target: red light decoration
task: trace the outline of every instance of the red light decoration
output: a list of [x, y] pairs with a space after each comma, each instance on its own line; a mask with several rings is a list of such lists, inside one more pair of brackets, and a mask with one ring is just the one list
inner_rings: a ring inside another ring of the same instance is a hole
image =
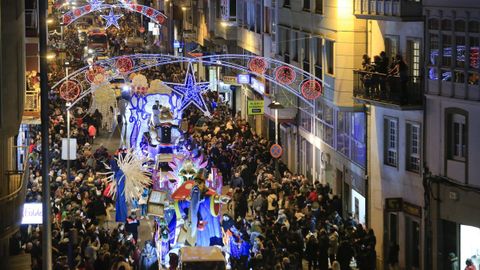
[[75, 9], [73, 12], [73, 14], [77, 17], [81, 16], [82, 14], [82, 13], [81, 9]]
[[289, 85], [290, 84], [294, 81], [296, 77], [296, 73], [295, 72], [291, 67], [285, 65], [278, 68], [277, 69], [275, 73], [276, 80], [281, 83]]
[[84, 8], [87, 13], [91, 11], [91, 5], [86, 5]]
[[103, 67], [96, 65], [86, 71], [85, 73], [85, 77], [89, 83], [93, 83], [95, 81], [95, 77], [99, 74], [103, 74], [105, 73], [105, 69]]
[[264, 74], [267, 68], [267, 63], [263, 58], [259, 57], [255, 57], [250, 60], [248, 64], [248, 67], [250, 70], [259, 74]]
[[77, 99], [80, 94], [81, 90], [81, 86], [77, 81], [73, 80], [67, 80], [69, 81], [65, 81], [60, 87], [59, 90], [59, 94], [61, 98], [68, 102], [75, 101], [73, 100]]
[[165, 17], [161, 15], [157, 15], [156, 20], [157, 20], [159, 24], [163, 24], [165, 21]]
[[152, 16], [154, 12], [155, 11], [151, 8], [148, 8], [146, 12], [146, 13], [148, 16]]
[[132, 70], [134, 64], [133, 60], [127, 57], [122, 57], [117, 60], [115, 64], [116, 66], [116, 67], [120, 73], [126, 73]]
[[70, 24], [72, 21], [72, 17], [66, 14], [63, 16], [63, 23], [66, 25]]
[[322, 94], [323, 90], [322, 85], [316, 80], [311, 79], [303, 82], [301, 86], [301, 90], [302, 94], [306, 99], [313, 100], [317, 98]]

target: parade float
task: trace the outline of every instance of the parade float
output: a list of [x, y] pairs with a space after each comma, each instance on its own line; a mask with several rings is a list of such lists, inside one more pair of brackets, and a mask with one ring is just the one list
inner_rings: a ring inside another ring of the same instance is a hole
[[[123, 93], [128, 101], [125, 118], [128, 119], [127, 137], [130, 147], [120, 152], [118, 157], [107, 166], [111, 171], [109, 182], [113, 183], [110, 191], [116, 200], [117, 211], [125, 214], [116, 217], [117, 221], [121, 221], [126, 215], [126, 206], [133, 200], [138, 200], [145, 188], [152, 187], [148, 199], [147, 213], [154, 218], [154, 232], [153, 237], [160, 264], [164, 265], [168, 264], [168, 253], [173, 252], [178, 253], [179, 249], [186, 246], [194, 247], [225, 246], [220, 220], [221, 206], [229, 202], [230, 197], [222, 195], [222, 179], [215, 168], [209, 168], [207, 159], [195, 149], [189, 149], [184, 145], [182, 131], [178, 128], [183, 110], [191, 103], [199, 102], [206, 107], [200, 92], [206, 87], [197, 90], [197, 100], [186, 101], [185, 97], [181, 98], [173, 91], [150, 91], [151, 87], [142, 75], [135, 75], [131, 81], [128, 95]], [[196, 86], [192, 73], [187, 73], [185, 85], [178, 86], [190, 89]], [[191, 94], [188, 98], [195, 99]]]

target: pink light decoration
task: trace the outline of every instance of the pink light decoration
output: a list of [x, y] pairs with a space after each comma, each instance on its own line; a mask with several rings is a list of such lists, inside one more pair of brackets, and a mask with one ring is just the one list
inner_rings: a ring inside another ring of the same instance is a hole
[[295, 72], [291, 67], [285, 65], [278, 68], [277, 69], [275, 73], [275, 76], [278, 82], [289, 85], [290, 84], [294, 81], [296, 77], [296, 73]]
[[248, 68], [252, 71], [259, 74], [264, 74], [267, 68], [267, 62], [261, 57], [255, 57], [250, 60], [248, 64]]
[[76, 99], [80, 94], [81, 90], [81, 86], [77, 81], [73, 80], [67, 80], [60, 86], [59, 90], [59, 94], [61, 98], [68, 102], [70, 102]]
[[313, 100], [317, 98], [322, 94], [323, 90], [322, 86], [317, 80], [309, 79], [311, 80], [307, 80], [302, 83], [301, 90], [302, 94], [306, 99]]
[[134, 63], [132, 59], [127, 57], [122, 57], [118, 59], [117, 60], [115, 64], [116, 67], [120, 73], [127, 73], [133, 69]]

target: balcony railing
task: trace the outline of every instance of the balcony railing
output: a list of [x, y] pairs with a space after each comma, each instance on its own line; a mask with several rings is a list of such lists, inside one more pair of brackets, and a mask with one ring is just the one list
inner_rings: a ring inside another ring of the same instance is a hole
[[422, 4], [420, 1], [406, 0], [354, 0], [355, 5], [354, 8], [354, 12], [355, 16], [365, 19], [386, 20], [399, 20], [414, 21], [422, 19]]
[[379, 73], [370, 72], [358, 70], [354, 70], [354, 97], [361, 100], [405, 106], [421, 106], [423, 103], [423, 81], [421, 77], [417, 76], [409, 76], [408, 78], [402, 79], [400, 77]]
[[6, 184], [4, 182], [0, 194], [0, 239], [5, 237], [12, 233], [21, 220], [21, 213], [22, 215], [21, 207], [25, 201], [25, 193], [26, 185], [28, 178], [28, 171], [23, 172], [19, 171], [10, 171], [5, 174]]

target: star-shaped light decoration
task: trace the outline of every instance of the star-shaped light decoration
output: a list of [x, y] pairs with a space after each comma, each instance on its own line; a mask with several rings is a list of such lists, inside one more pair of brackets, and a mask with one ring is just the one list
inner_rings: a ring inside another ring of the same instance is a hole
[[102, 8], [100, 7], [104, 4], [104, 0], [89, 0], [87, 1], [89, 5], [90, 5], [92, 10], [96, 10]]
[[120, 29], [120, 25], [119, 27], [118, 20], [124, 15], [115, 15], [113, 9], [110, 9], [110, 11], [108, 15], [101, 15], [102, 18], [106, 20], [106, 24], [105, 28], [109, 28], [112, 24], [113, 25], [119, 29]]
[[209, 82], [203, 82], [197, 83], [195, 77], [192, 64], [189, 63], [184, 83], [183, 84], [171, 83], [166, 83], [167, 85], [171, 85], [176, 93], [182, 96], [181, 105], [178, 110], [181, 111], [191, 104], [195, 105], [199, 109], [207, 116], [210, 116], [210, 113], [203, 98], [202, 93], [209, 88]]

